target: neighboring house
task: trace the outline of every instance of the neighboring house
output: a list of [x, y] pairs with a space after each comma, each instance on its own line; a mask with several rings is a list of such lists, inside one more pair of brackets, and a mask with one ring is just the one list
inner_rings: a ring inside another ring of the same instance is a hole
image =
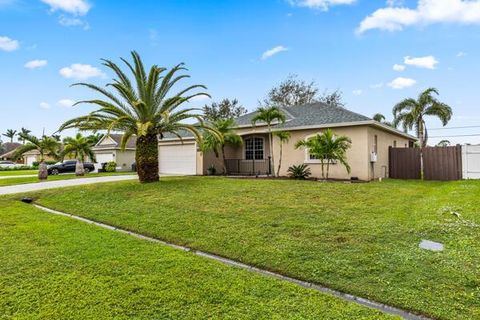
[[103, 163], [107, 163], [112, 161], [116, 162], [118, 171], [130, 171], [135, 161], [136, 137], [130, 138], [126, 146], [125, 150], [121, 150], [121, 142], [123, 135], [121, 134], [111, 134], [109, 135], [105, 135], [93, 148], [96, 157], [97, 169], [100, 168]]
[[13, 157], [17, 148], [23, 144], [17, 143], [7, 142], [2, 144], [3, 149], [3, 153], [0, 156], [0, 160], [14, 160]]
[[[36, 162], [40, 162], [41, 158], [40, 156], [40, 152], [37, 150], [30, 150], [32, 151], [25, 152], [23, 155], [24, 162], [23, 163], [27, 166], [31, 166]], [[48, 156], [45, 156], [45, 161], [56, 161], [56, 159], [52, 157]]]
[[[336, 179], [349, 179], [354, 176], [361, 180], [368, 180], [381, 177], [388, 177], [388, 147], [407, 147], [412, 146], [416, 138], [389, 126], [343, 108], [317, 103], [308, 105], [280, 108], [287, 118], [286, 123], [274, 125], [273, 130], [286, 130], [291, 132], [290, 141], [283, 146], [283, 151], [281, 176], [286, 176], [288, 167], [304, 163], [310, 166], [313, 177], [321, 177], [321, 167], [320, 162], [309, 155], [308, 150], [295, 149], [296, 142], [312, 136], [330, 127], [335, 134], [348, 136], [352, 141], [352, 145], [347, 154], [347, 160], [351, 167], [350, 175], [341, 164], [331, 164], [330, 169], [330, 177]], [[260, 123], [253, 127], [251, 120], [256, 112], [252, 112], [236, 119], [238, 127], [237, 133], [242, 136], [244, 144], [237, 147], [226, 146], [227, 169], [229, 174], [265, 174], [274, 170], [269, 159], [270, 149], [267, 126]], [[213, 152], [200, 153], [197, 143], [192, 135], [185, 132], [181, 134], [183, 142], [177, 137], [167, 136], [159, 142], [159, 165], [160, 173], [167, 174], [193, 174], [201, 175], [206, 174], [209, 167], [213, 164], [219, 172], [222, 167], [222, 158], [216, 158]], [[275, 169], [278, 164], [279, 156], [279, 139], [275, 137], [273, 145], [275, 164]], [[377, 155], [372, 158], [372, 152]]]

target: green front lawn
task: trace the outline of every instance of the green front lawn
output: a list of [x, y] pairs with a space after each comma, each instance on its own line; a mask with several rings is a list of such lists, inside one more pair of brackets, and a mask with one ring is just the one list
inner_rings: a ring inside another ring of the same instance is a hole
[[28, 175], [37, 174], [38, 172], [38, 170], [7, 170], [3, 171], [0, 171], [0, 177], [7, 176], [13, 176], [24, 175]]
[[90, 173], [83, 176], [78, 177], [73, 174], [64, 174], [53, 176], [49, 176], [47, 180], [40, 180], [36, 177], [17, 177], [13, 176], [12, 178], [4, 179], [0, 179], [0, 187], [5, 186], [17, 185], [21, 184], [36, 183], [48, 181], [67, 180], [82, 178], [89, 178], [106, 176], [119, 175], [129, 175], [136, 174], [133, 172], [114, 172], [110, 173]]
[[213, 319], [392, 319], [379, 312], [337, 299], [324, 294], [282, 281], [273, 279], [202, 258], [195, 255], [63, 217], [56, 216], [19, 202], [13, 197], [2, 197], [0, 204], [0, 319]]
[[[109, 223], [180, 244], [211, 252], [295, 277], [307, 280], [392, 305], [441, 319], [480, 319], [480, 181], [437, 182], [401, 181], [362, 184], [328, 183], [282, 180], [254, 180], [202, 177], [162, 178], [161, 183], [142, 185], [133, 181], [74, 188], [60, 192], [51, 190], [39, 193], [41, 203], [47, 206]], [[439, 253], [419, 249], [418, 244], [423, 238], [444, 243], [446, 251]]]

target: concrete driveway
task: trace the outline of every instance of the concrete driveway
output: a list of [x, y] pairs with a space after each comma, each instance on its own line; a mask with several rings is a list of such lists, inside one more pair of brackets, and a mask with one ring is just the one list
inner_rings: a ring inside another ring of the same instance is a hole
[[122, 175], [120, 176], [110, 176], [100, 177], [86, 178], [82, 178], [67, 180], [50, 181], [27, 184], [23, 184], [10, 186], [0, 187], [0, 195], [5, 195], [35, 191], [57, 188], [76, 186], [83, 185], [100, 183], [122, 181], [138, 179], [137, 175]]

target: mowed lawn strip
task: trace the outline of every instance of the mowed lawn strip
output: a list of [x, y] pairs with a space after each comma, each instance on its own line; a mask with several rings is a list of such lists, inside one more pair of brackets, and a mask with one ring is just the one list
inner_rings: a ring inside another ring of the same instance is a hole
[[8, 186], [24, 184], [44, 182], [53, 181], [64, 180], [68, 180], [82, 178], [89, 178], [106, 176], [125, 175], [131, 175], [136, 173], [130, 172], [114, 172], [110, 173], [90, 173], [83, 176], [78, 176], [78, 177], [73, 174], [65, 174], [53, 176], [49, 176], [47, 180], [40, 180], [36, 177], [14, 177], [6, 179], [0, 179], [0, 187], [4, 186]]
[[[434, 182], [408, 181], [387, 181], [380, 183], [356, 184], [311, 182], [307, 181], [238, 179], [203, 177], [185, 177], [181, 178], [162, 178], [160, 183], [143, 185], [136, 182], [124, 182], [38, 193], [40, 203], [56, 209], [101, 221], [179, 244], [210, 252], [291, 276], [433, 317], [444, 319], [469, 319], [480, 318], [480, 181]], [[419, 249], [418, 244], [423, 238], [445, 244], [445, 251], [439, 253]]]
[[7, 170], [1, 171], [0, 169], [0, 177], [6, 176], [10, 176], [27, 175], [33, 175], [38, 173], [38, 170]]
[[0, 318], [5, 319], [215, 319], [395, 319], [377, 311], [286, 282], [259, 275], [164, 246], [80, 222], [69, 218], [55, 216], [10, 198], [0, 198]]

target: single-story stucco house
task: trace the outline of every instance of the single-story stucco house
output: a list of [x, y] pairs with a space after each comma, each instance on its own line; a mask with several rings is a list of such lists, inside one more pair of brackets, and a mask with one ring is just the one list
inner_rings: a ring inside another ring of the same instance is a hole
[[110, 134], [104, 136], [93, 148], [94, 153], [96, 157], [96, 169], [100, 168], [103, 163], [107, 163], [112, 161], [116, 162], [118, 171], [132, 171], [132, 166], [135, 162], [136, 137], [130, 138], [124, 150], [121, 149], [121, 142], [123, 135], [121, 134]]
[[[297, 141], [308, 138], [328, 128], [332, 129], [336, 135], [343, 135], [349, 137], [353, 143], [347, 153], [347, 160], [351, 167], [350, 175], [341, 164], [332, 164], [330, 170], [330, 177], [337, 179], [348, 179], [355, 177], [361, 180], [370, 180], [381, 177], [388, 177], [389, 147], [411, 147], [417, 139], [408, 134], [359, 114], [340, 107], [329, 106], [321, 103], [313, 104], [281, 108], [287, 119], [285, 123], [273, 125], [273, 130], [283, 130], [290, 131], [291, 135], [289, 142], [283, 145], [282, 167], [280, 172], [280, 176], [286, 176], [288, 168], [293, 165], [306, 164], [310, 167], [313, 177], [321, 177], [321, 167], [320, 162], [309, 155], [308, 150], [297, 149], [294, 147]], [[231, 174], [267, 174], [273, 167], [269, 159], [270, 149], [267, 126], [261, 123], [252, 126], [251, 120], [256, 113], [252, 112], [237, 118], [238, 134], [243, 138], [243, 146], [226, 146], [227, 171]], [[159, 142], [159, 169], [161, 174], [178, 174], [205, 175], [210, 166], [214, 165], [219, 173], [222, 169], [222, 159], [215, 156], [213, 152], [201, 153], [195, 138], [190, 134], [185, 132], [181, 134], [183, 142], [177, 137], [169, 135]], [[275, 171], [278, 164], [279, 154], [279, 139], [274, 137], [273, 146], [275, 165]]]

